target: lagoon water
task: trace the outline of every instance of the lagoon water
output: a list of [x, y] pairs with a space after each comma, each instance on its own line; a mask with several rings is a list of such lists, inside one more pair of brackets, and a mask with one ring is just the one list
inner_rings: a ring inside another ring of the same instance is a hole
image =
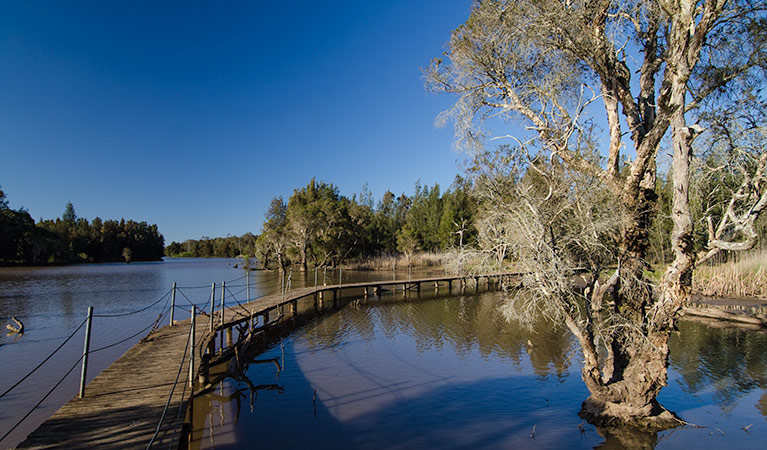
[[[497, 311], [503, 295], [490, 291], [476, 295], [452, 296], [421, 294], [421, 298], [390, 296], [347, 304], [342, 310], [317, 318], [258, 355], [247, 371], [248, 381], [226, 380], [212, 393], [196, 399], [192, 448], [343, 448], [376, 449], [446, 448], [457, 449], [492, 448], [762, 448], [767, 438], [767, 334], [716, 328], [683, 320], [672, 343], [669, 383], [660, 396], [661, 402], [689, 422], [698, 425], [660, 433], [625, 432], [618, 434], [595, 429], [577, 417], [581, 402], [589, 395], [580, 377], [581, 355], [578, 346], [566, 329], [541, 320], [528, 332], [502, 318]], [[281, 371], [271, 362], [274, 358], [283, 366]]]
[[[500, 294], [492, 292], [449, 296], [439, 293], [385, 295], [380, 299], [354, 301], [299, 328], [258, 355], [246, 372], [249, 382], [228, 380], [195, 402], [192, 448], [250, 448], [257, 446], [280, 448], [506, 448], [510, 446], [548, 448], [619, 448], [626, 445], [643, 448], [721, 447], [762, 448], [767, 439], [767, 334], [712, 327], [682, 320], [672, 342], [669, 384], [659, 398], [664, 405], [702, 428], [686, 428], [658, 434], [609, 435], [581, 422], [576, 413], [587, 393], [580, 378], [580, 350], [566, 330], [542, 321], [530, 333], [498, 316]], [[145, 335], [159, 314], [167, 310], [168, 293], [174, 280], [179, 286], [177, 318], [187, 319], [188, 300], [200, 305], [209, 301], [211, 282], [227, 281], [229, 300], [246, 300], [245, 271], [234, 269], [235, 260], [171, 260], [155, 263], [107, 264], [58, 267], [0, 269], [0, 317], [3, 323], [13, 314], [26, 324], [24, 336], [0, 335], [0, 394], [10, 387], [45, 358], [84, 321], [88, 305], [95, 308], [92, 349], [104, 349], [91, 355], [89, 374], [91, 379]], [[82, 351], [82, 329], [45, 365], [0, 400], [0, 437], [12, 426], [75, 364]], [[78, 366], [36, 411], [1, 443], [0, 449], [11, 448], [77, 392]], [[251, 298], [279, 290], [279, 275], [267, 272], [251, 272], [248, 278]], [[393, 273], [343, 272], [343, 282], [393, 278]], [[292, 287], [314, 284], [314, 274], [292, 274]], [[336, 283], [338, 272], [327, 272], [327, 283]], [[277, 358], [283, 370], [274, 365], [269, 358]]]

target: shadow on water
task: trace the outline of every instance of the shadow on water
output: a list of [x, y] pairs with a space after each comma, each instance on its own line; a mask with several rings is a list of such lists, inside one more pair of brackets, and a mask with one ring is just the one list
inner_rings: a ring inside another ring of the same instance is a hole
[[[274, 448], [559, 448], [640, 449], [683, 448], [758, 447], [767, 437], [764, 422], [745, 428], [751, 422], [767, 417], [767, 334], [712, 328], [692, 322], [679, 322], [681, 333], [672, 339], [669, 386], [662, 391], [661, 403], [703, 428], [682, 428], [654, 434], [632, 429], [598, 429], [581, 421], [577, 414], [588, 393], [580, 377], [580, 351], [564, 328], [542, 320], [530, 332], [504, 319], [498, 312], [499, 295], [488, 293], [475, 296], [424, 296], [417, 300], [390, 296], [368, 301], [355, 301], [265, 343], [257, 358], [267, 364], [250, 364], [245, 373], [247, 380], [228, 380], [213, 394], [197, 399], [195, 410], [195, 440], [191, 448], [249, 448], [256, 445]], [[283, 371], [278, 371], [272, 360], [278, 361]]]
[[[349, 437], [346, 428], [332, 417], [322, 403], [315, 399], [315, 394], [309, 382], [298, 368], [292, 348], [285, 348], [284, 357], [273, 357], [279, 361], [281, 370], [269, 364], [257, 364], [270, 357], [276, 348], [272, 348], [249, 363], [245, 373], [237, 379], [228, 379], [220, 384], [216, 393], [210, 393], [194, 399], [192, 439], [189, 449], [240, 449], [254, 446], [270, 448], [353, 448], [353, 442]], [[276, 350], [281, 354], [283, 349], [278, 343]], [[285, 378], [289, 380], [286, 387]]]

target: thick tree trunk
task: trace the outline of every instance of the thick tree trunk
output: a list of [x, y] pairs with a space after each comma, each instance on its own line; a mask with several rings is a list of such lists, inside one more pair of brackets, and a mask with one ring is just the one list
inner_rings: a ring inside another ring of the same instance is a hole
[[623, 368], [615, 372], [609, 380], [604, 381], [602, 377], [593, 375], [599, 374], [598, 368], [585, 364], [583, 368], [583, 378], [591, 395], [583, 403], [579, 415], [596, 426], [609, 427], [628, 425], [651, 430], [661, 430], [681, 425], [683, 422], [657, 402], [657, 395], [666, 384], [667, 376], [668, 344], [669, 333], [657, 333], [648, 337], [648, 342], [639, 341], [624, 345], [621, 353]]
[[[667, 382], [668, 344], [671, 328], [668, 322], [657, 324], [653, 322], [656, 302], [651, 286], [643, 275], [648, 266], [645, 259], [649, 246], [649, 230], [657, 197], [654, 191], [655, 178], [653, 169], [641, 182], [638, 194], [624, 199], [626, 218], [622, 229], [617, 290], [610, 322], [603, 322], [600, 316], [601, 312], [592, 307], [590, 329], [585, 333], [576, 333], [584, 353], [583, 378], [591, 396], [583, 403], [580, 415], [594, 425], [605, 427], [628, 425], [650, 430], [659, 430], [679, 426], [683, 422], [657, 402], [657, 396]], [[599, 358], [600, 344], [607, 356]]]

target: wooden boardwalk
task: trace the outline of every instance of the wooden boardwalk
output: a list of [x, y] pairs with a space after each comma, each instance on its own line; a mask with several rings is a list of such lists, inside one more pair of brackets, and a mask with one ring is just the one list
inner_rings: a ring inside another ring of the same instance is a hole
[[[31, 449], [124, 449], [147, 448], [160, 423], [160, 430], [151, 448], [177, 448], [181, 435], [181, 423], [185, 421], [191, 390], [188, 386], [189, 358], [183, 358], [190, 333], [190, 318], [174, 325], [161, 328], [133, 347], [87, 385], [85, 398], [71, 400], [32, 433], [18, 448]], [[285, 293], [266, 296], [241, 305], [227, 305], [222, 323], [219, 310], [214, 316], [216, 329], [223, 332], [245, 322], [253, 323], [260, 316], [262, 326], [296, 314], [298, 301], [309, 297], [313, 299], [315, 311], [323, 311], [323, 302], [336, 304], [342, 297], [377, 294], [386, 289], [400, 289], [404, 292], [419, 291], [423, 285], [439, 288], [439, 283], [446, 284], [449, 290], [454, 282], [478, 289], [483, 279], [488, 286], [492, 279], [514, 274], [500, 274], [465, 277], [441, 277], [406, 280], [377, 281], [296, 289]], [[207, 348], [208, 342], [200, 342], [216, 336], [209, 333], [210, 321], [209, 316], [197, 316], [195, 330], [195, 342]], [[165, 418], [161, 419], [172, 388], [173, 394]], [[199, 360], [199, 349], [194, 356]]]
[[[190, 332], [190, 319], [171, 326], [166, 326], [158, 330], [147, 339], [133, 347], [100, 374], [86, 387], [85, 398], [75, 398], [67, 403], [30, 435], [18, 448], [51, 449], [125, 449], [146, 448], [155, 432], [172, 389], [174, 391], [169, 408], [153, 448], [176, 448], [180, 435], [181, 427], [176, 427], [180, 401], [182, 414], [177, 423], [183, 423], [190, 391], [188, 386], [184, 394], [184, 388], [188, 380], [188, 356], [185, 361], [177, 384], [176, 379]], [[208, 330], [207, 323], [196, 322], [196, 338], [201, 338]]]

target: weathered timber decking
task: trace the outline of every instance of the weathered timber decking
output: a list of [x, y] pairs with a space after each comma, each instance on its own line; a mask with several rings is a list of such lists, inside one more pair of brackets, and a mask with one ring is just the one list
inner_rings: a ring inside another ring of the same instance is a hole
[[[146, 448], [156, 430], [164, 408], [177, 376], [190, 329], [190, 319], [174, 325], [161, 328], [144, 341], [135, 345], [87, 385], [84, 399], [75, 398], [67, 403], [30, 435], [18, 448], [49, 449], [125, 449]], [[174, 432], [179, 404], [183, 400], [179, 423], [183, 423], [190, 391], [188, 386], [184, 395], [184, 387], [188, 380], [188, 353], [172, 398], [171, 404], [155, 443], [156, 448], [176, 447], [180, 436], [180, 427]], [[208, 331], [208, 324], [196, 321], [196, 334], [197, 340]]]
[[[179, 370], [190, 329], [190, 319], [161, 328], [133, 347], [87, 385], [85, 399], [72, 399], [32, 433], [18, 448], [31, 449], [125, 449], [146, 448], [155, 432]], [[481, 279], [489, 280], [515, 274], [482, 275], [462, 277], [439, 277], [405, 280], [375, 281], [294, 289], [285, 293], [266, 296], [241, 305], [226, 304], [223, 324], [218, 311], [215, 315], [216, 330], [229, 329], [256, 316], [269, 317], [269, 312], [278, 308], [295, 306], [295, 302], [305, 297], [331, 295], [333, 299], [372, 288], [377, 290], [389, 287], [405, 290], [420, 289], [421, 285], [436, 286], [440, 283], [471, 282], [478, 288]], [[181, 435], [180, 422], [184, 421], [191, 390], [187, 387], [189, 359], [187, 355], [172, 398], [171, 405], [152, 448], [177, 448]], [[195, 337], [198, 346], [207, 346], [207, 342], [199, 342], [206, 337], [214, 337], [209, 332], [209, 316], [197, 316]], [[281, 313], [266, 320], [272, 321], [283, 315]]]
[[447, 276], [411, 279], [369, 281], [339, 285], [326, 285], [314, 287], [300, 288], [286, 292], [284, 298], [280, 293], [262, 297], [241, 305], [227, 305], [223, 325], [219, 325], [218, 329], [225, 329], [246, 321], [255, 316], [263, 315], [269, 311], [291, 305], [298, 300], [310, 296], [328, 294], [335, 296], [346, 295], [341, 293], [353, 291], [356, 295], [362, 290], [370, 296], [376, 293], [367, 291], [372, 288], [374, 290], [388, 288], [404, 290], [421, 290], [421, 285], [436, 286], [440, 283], [448, 283], [449, 287], [454, 282], [474, 283], [473, 287], [478, 287], [483, 278], [487, 283], [492, 279], [518, 276], [518, 273], [501, 273], [461, 276]]

